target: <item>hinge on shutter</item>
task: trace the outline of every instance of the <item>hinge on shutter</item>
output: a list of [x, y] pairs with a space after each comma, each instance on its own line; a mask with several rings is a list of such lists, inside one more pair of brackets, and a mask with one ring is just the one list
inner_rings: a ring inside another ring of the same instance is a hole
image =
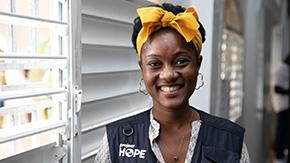
[[73, 115], [74, 121], [74, 125], [73, 123], [74, 131], [74, 136], [77, 136], [78, 134], [78, 123], [79, 125], [78, 121], [79, 117], [78, 118], [79, 114], [80, 110], [81, 110], [82, 96], [83, 91], [82, 90], [77, 87], [79, 86], [74, 86], [74, 117]]
[[62, 147], [56, 146], [55, 146], [53, 151], [54, 153], [53, 152], [54, 161], [59, 161], [64, 157], [67, 152], [67, 149]]

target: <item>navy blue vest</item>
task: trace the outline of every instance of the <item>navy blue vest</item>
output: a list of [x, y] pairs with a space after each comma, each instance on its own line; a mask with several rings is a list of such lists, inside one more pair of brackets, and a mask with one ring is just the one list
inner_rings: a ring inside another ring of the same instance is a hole
[[[201, 116], [202, 122], [191, 163], [212, 163], [216, 162], [221, 163], [239, 163], [240, 161], [244, 133], [245, 129], [225, 119], [212, 116], [202, 111], [197, 110]], [[111, 124], [107, 125], [107, 133], [110, 151], [111, 159], [113, 163], [156, 163], [156, 158], [151, 148], [149, 138], [150, 110], [144, 112], [134, 116], [117, 121]]]

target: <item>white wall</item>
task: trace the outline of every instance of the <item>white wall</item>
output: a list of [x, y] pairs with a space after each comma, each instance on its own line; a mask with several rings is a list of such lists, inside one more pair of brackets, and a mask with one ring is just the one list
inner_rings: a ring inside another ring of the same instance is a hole
[[[203, 74], [204, 78], [205, 85], [199, 90], [195, 92], [192, 96], [190, 100], [190, 104], [195, 107], [204, 111], [209, 112], [210, 112], [210, 92], [211, 84], [215, 84], [211, 82], [212, 57], [212, 51], [213, 23], [214, 1], [212, 0], [189, 1], [166, 0], [165, 2], [171, 3], [176, 5], [180, 5], [186, 7], [194, 7], [198, 13], [200, 22], [201, 22], [206, 30], [207, 35], [206, 36], [206, 40], [203, 45], [203, 48], [201, 54], [203, 56], [203, 60], [200, 72]], [[199, 81], [200, 83], [200, 79], [199, 77]]]

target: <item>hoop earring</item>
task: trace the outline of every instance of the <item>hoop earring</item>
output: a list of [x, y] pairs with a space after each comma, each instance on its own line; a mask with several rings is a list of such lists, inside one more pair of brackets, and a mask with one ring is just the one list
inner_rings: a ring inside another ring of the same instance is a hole
[[149, 94], [143, 91], [142, 90], [142, 80], [144, 80], [144, 78], [141, 78], [139, 81], [139, 92], [145, 95], [147, 95]]
[[204, 82], [202, 73], [198, 73], [198, 75], [201, 75], [201, 83], [202, 81], [201, 85], [196, 88], [195, 89], [195, 90], [199, 90], [200, 88], [204, 86]]

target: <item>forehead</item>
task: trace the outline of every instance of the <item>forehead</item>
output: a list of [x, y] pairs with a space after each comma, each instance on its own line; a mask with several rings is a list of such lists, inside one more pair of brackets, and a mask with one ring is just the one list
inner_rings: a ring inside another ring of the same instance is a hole
[[168, 28], [162, 28], [151, 35], [143, 46], [142, 48], [141, 55], [147, 55], [151, 54], [164, 55], [174, 54], [180, 52], [180, 51], [184, 51], [188, 53], [192, 53], [193, 56], [197, 55], [194, 49], [194, 48], [191, 44], [186, 42], [185, 40], [176, 30]]

